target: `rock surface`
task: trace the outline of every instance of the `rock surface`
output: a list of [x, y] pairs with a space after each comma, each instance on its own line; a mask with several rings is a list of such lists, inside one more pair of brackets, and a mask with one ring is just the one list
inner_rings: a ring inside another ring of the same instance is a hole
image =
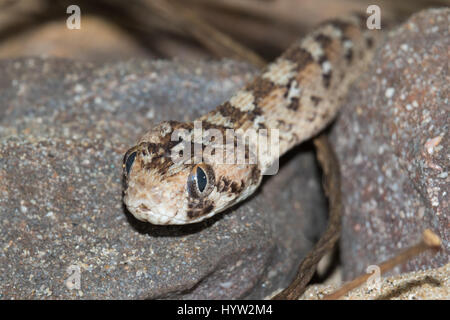
[[402, 249], [412, 245], [419, 240], [424, 229], [430, 228], [442, 237], [443, 249], [434, 257], [426, 253], [394, 271], [403, 272], [441, 266], [448, 263], [450, 250], [449, 188], [450, 184], [449, 171], [449, 79], [448, 69], [450, 38], [448, 24], [450, 17], [450, 8], [427, 10], [416, 14], [391, 34], [388, 40], [378, 53], [371, 68], [356, 85], [333, 130], [333, 138], [341, 164], [343, 180], [342, 185], [345, 209], [341, 242], [341, 260], [343, 265], [344, 279], [350, 279], [365, 272], [367, 265], [379, 263], [391, 257]]
[[50, 299], [73, 298], [101, 299], [188, 298], [262, 298], [290, 282], [300, 260], [309, 250], [325, 227], [326, 211], [312, 151], [295, 152], [288, 156], [278, 175], [267, 179], [259, 193], [238, 207], [203, 223], [189, 226], [161, 227], [139, 222], [124, 210], [121, 199], [123, 154], [152, 124], [166, 119], [179, 120], [192, 119], [223, 101], [254, 74], [255, 70], [243, 64], [227, 62], [219, 63], [135, 62], [98, 66], [66, 60], [35, 59], [0, 60], [0, 208], [1, 249], [0, 254], [0, 299]]

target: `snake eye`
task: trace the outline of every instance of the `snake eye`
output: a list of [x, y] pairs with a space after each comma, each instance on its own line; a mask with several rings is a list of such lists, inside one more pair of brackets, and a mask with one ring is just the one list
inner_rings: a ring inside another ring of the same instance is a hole
[[191, 196], [195, 198], [201, 198], [206, 196], [212, 191], [214, 186], [215, 180], [213, 169], [209, 166], [205, 164], [199, 164], [194, 166], [188, 178], [187, 187], [188, 187], [188, 191]]
[[200, 192], [203, 192], [205, 189], [207, 184], [207, 180], [206, 173], [199, 167], [197, 167], [196, 172], [197, 182], [197, 186]]
[[126, 154], [124, 166], [126, 170], [126, 174], [129, 175], [130, 171], [135, 159], [137, 152], [135, 151], [130, 154], [127, 156]]

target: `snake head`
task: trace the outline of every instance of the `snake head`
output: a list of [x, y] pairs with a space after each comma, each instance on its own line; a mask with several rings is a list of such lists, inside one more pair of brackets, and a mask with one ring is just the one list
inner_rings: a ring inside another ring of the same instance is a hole
[[[201, 221], [223, 210], [244, 199], [254, 192], [261, 180], [261, 174], [257, 164], [242, 164], [220, 161], [214, 156], [225, 150], [226, 144], [218, 139], [213, 143], [205, 141], [203, 137], [199, 139], [195, 137], [193, 124], [170, 121], [161, 123], [145, 134], [134, 147], [130, 148], [124, 156], [123, 167], [125, 183], [124, 202], [128, 209], [137, 219], [155, 224], [187, 224]], [[204, 152], [213, 149], [215, 152]]]

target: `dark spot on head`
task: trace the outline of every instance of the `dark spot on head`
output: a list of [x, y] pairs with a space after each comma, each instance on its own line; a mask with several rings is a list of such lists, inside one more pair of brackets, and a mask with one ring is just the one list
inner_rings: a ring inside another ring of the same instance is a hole
[[239, 187], [236, 181], [235, 183], [234, 180], [231, 184], [231, 191], [232, 193], [236, 193], [239, 189]]
[[151, 210], [144, 204], [141, 204], [138, 206], [138, 210], [139, 209], [143, 211], [147, 211]]
[[[344, 56], [347, 62], [347, 63], [351, 63], [353, 56], [353, 48], [351, 47], [346, 49]], [[347, 41], [352, 41], [347, 37], [343, 37], [342, 40], [343, 43]]]
[[324, 62], [328, 61], [328, 59], [326, 55], [321, 55], [318, 60], [318, 62], [321, 66]]
[[255, 182], [259, 181], [261, 173], [260, 169], [255, 165], [256, 166], [253, 166], [251, 173], [251, 177], [252, 183], [257, 183]]
[[325, 113], [321, 114], [321, 118], [323, 119], [327, 119], [329, 116], [329, 112], [323, 112]]
[[314, 105], [314, 106], [318, 106], [318, 105], [321, 101], [323, 99], [317, 96], [311, 96], [310, 98]]
[[310, 114], [308, 114], [307, 119], [309, 122], [313, 122], [315, 119], [317, 115], [317, 114], [318, 113], [314, 112]]
[[287, 85], [287, 91], [286, 89], [283, 95], [284, 98], [288, 98], [288, 97], [290, 90], [294, 87], [292, 86], [296, 86], [298, 87], [297, 79], [295, 78], [291, 78], [293, 79], [290, 79]]
[[353, 54], [353, 50], [352, 48], [348, 48], [345, 53], [345, 58], [349, 64], [352, 62]]
[[231, 180], [224, 176], [222, 176], [219, 181], [218, 187], [218, 191], [221, 192], [227, 191], [229, 188], [231, 184]]
[[299, 98], [295, 97], [291, 99], [291, 101], [287, 107], [289, 109], [295, 111], [297, 111], [299, 107]]
[[[231, 180], [226, 177], [221, 177], [221, 178], [218, 185], [218, 191], [221, 192], [230, 192], [238, 194], [245, 188], [245, 182], [241, 179], [240, 183]], [[253, 170], [252, 173], [253, 175]]]
[[206, 214], [210, 212], [214, 209], [214, 205], [213, 204], [209, 204], [209, 205], [206, 206], [208, 207], [205, 207], [202, 213], [202, 214]]
[[295, 133], [293, 133], [292, 136], [291, 140], [294, 141], [299, 142], [297, 141], [301, 141], [300, 140], [299, 136]]
[[331, 71], [327, 73], [323, 73], [322, 76], [323, 80], [323, 84], [325, 88], [329, 88], [331, 80], [332, 73]]
[[267, 129], [266, 125], [264, 123], [260, 122], [258, 122], [258, 128], [261, 129]]
[[162, 146], [162, 144], [152, 143], [146, 142], [148, 143], [142, 143], [147, 145], [147, 150], [150, 154], [155, 155], [156, 155], [160, 152], [159, 151]]
[[188, 210], [187, 212], [188, 218], [192, 219], [197, 217], [200, 216], [200, 210]]
[[188, 209], [187, 214], [188, 218], [193, 219], [207, 214], [211, 212], [214, 208], [214, 203], [211, 201], [202, 202], [204, 201], [196, 203], [189, 203], [188, 205], [189, 211]]
[[147, 170], [153, 170], [157, 169], [157, 171], [161, 174], [162, 174], [166, 173], [169, 168], [174, 164], [170, 157], [161, 156], [157, 156], [157, 157], [152, 158], [152, 160], [150, 163], [146, 163], [144, 167]]

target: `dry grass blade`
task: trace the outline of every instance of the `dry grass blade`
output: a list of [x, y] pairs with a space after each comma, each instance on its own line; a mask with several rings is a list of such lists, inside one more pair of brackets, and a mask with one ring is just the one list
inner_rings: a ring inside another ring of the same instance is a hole
[[259, 67], [262, 67], [266, 64], [264, 60], [250, 50], [236, 42], [227, 35], [221, 32], [199, 18], [195, 13], [195, 12], [183, 6], [169, 3], [163, 0], [152, 0], [144, 2], [148, 7], [181, 29], [186, 31], [211, 51], [219, 56], [230, 56], [238, 59], [245, 60]]

